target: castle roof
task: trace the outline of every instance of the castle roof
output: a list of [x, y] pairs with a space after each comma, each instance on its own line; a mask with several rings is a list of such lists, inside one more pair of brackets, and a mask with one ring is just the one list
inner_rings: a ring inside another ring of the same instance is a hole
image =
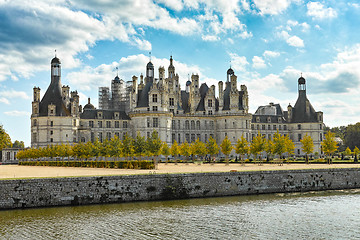
[[298, 98], [295, 105], [292, 109], [292, 113], [291, 122], [297, 123], [306, 122], [318, 122], [316, 112], [310, 102], [307, 98], [306, 93], [306, 91], [300, 89]]
[[114, 119], [114, 114], [115, 112], [119, 113], [119, 120], [130, 120], [130, 118], [125, 112], [125, 111], [110, 110], [94, 109], [84, 109], [84, 110], [80, 117], [82, 118], [80, 119], [97, 119], [98, 113], [98, 112], [102, 112], [102, 119]]

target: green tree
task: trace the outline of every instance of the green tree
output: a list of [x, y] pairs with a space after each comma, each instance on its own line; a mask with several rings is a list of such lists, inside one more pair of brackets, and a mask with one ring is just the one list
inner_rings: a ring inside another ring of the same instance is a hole
[[269, 162], [271, 158], [274, 153], [274, 143], [271, 139], [267, 139], [265, 143], [265, 151], [267, 155], [267, 159]]
[[231, 142], [227, 136], [226, 136], [220, 145], [221, 152], [226, 156], [226, 165], [230, 164], [229, 163], [229, 155], [231, 152], [233, 148]]
[[353, 149], [355, 146], [360, 147], [360, 122], [357, 123], [353, 125], [351, 124], [347, 126], [345, 131], [344, 138], [344, 144], [351, 149]]
[[285, 146], [285, 153], [289, 154], [288, 155], [288, 157], [289, 157], [294, 154], [295, 146], [295, 145], [291, 139], [290, 139], [288, 135], [286, 135], [284, 136]]
[[177, 164], [177, 156], [179, 155], [180, 149], [178, 144], [177, 141], [174, 141], [170, 149], [170, 152], [173, 157], [175, 161], [175, 164]]
[[154, 165], [156, 169], [157, 167], [157, 157], [160, 153], [161, 145], [162, 147], [162, 142], [160, 139], [156, 130], [154, 130], [151, 135], [151, 137], [147, 139], [147, 150], [153, 157], [154, 155]]
[[180, 155], [184, 156], [186, 159], [186, 161], [188, 161], [188, 157], [189, 157], [191, 153], [190, 146], [186, 140], [185, 142], [183, 142], [180, 146], [180, 150], [179, 148]]
[[3, 128], [2, 124], [1, 126], [0, 124], [0, 151], [4, 148], [11, 147], [12, 145], [11, 139], [10, 137]]
[[335, 134], [328, 131], [325, 135], [325, 137], [323, 141], [321, 143], [323, 151], [328, 158], [328, 164], [330, 164], [332, 163], [331, 158], [331, 154], [335, 152], [336, 151], [338, 147], [336, 142], [335, 139]]
[[235, 149], [236, 154], [239, 154], [241, 159], [241, 164], [244, 165], [244, 155], [250, 154], [249, 153], [250, 147], [248, 142], [242, 135], [241, 138], [237, 140], [237, 142], [234, 149]]
[[314, 144], [312, 139], [311, 136], [306, 133], [305, 135], [300, 141], [302, 145], [302, 149], [305, 154], [306, 154], [306, 164], [310, 164], [309, 163], [308, 155], [312, 153], [313, 153], [314, 149]]
[[134, 139], [131, 137], [126, 133], [123, 138], [122, 142], [123, 148], [123, 155], [128, 158], [133, 156], [135, 151], [134, 148]]
[[356, 146], [355, 145], [354, 152], [354, 163], [357, 163], [358, 161], [358, 156], [360, 152], [359, 148]]
[[205, 144], [198, 139], [196, 139], [196, 141], [192, 143], [190, 149], [191, 147], [191, 153], [193, 156], [197, 155], [199, 157], [203, 158], [203, 157], [206, 153], [206, 148]]
[[[257, 158], [260, 153], [265, 150], [265, 144], [266, 142], [263, 136], [258, 132], [257, 136], [254, 137], [251, 143], [250, 148], [250, 153], [254, 155], [254, 159], [256, 163], [257, 159]], [[261, 164], [261, 162], [258, 163]]]
[[211, 136], [210, 137], [207, 142], [206, 145], [207, 154], [211, 155], [210, 156], [211, 159], [212, 157], [213, 159], [214, 155], [218, 154], [220, 149], [215, 139]]
[[141, 159], [142, 156], [145, 156], [147, 147], [147, 143], [145, 137], [142, 137], [139, 132], [138, 132], [134, 142], [134, 149], [135, 155], [139, 157]]
[[350, 156], [351, 155], [351, 151], [349, 147], [348, 146], [344, 152], [345, 156]]
[[168, 157], [171, 153], [170, 154], [170, 149], [167, 143], [165, 142], [163, 142], [161, 148], [160, 153], [161, 151], [161, 156], [162, 154], [165, 158], [166, 164], [168, 161]]
[[12, 145], [13, 148], [18, 148], [22, 149], [26, 146], [24, 146], [24, 143], [25, 142], [16, 140]]
[[274, 154], [279, 156], [279, 164], [282, 164], [282, 153], [283, 155], [286, 151], [286, 142], [285, 137], [278, 133], [280, 132], [278, 131], [274, 134], [273, 138], [274, 148], [273, 152]]

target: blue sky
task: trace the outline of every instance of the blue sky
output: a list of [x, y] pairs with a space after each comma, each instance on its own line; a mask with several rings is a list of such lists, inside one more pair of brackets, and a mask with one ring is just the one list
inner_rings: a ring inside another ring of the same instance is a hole
[[230, 64], [238, 78], [238, 85], [244, 84], [248, 87], [250, 112], [254, 113], [258, 106], [272, 102], [281, 104], [284, 109], [290, 102], [293, 106], [297, 98], [297, 81], [301, 73], [306, 78], [308, 97], [316, 111], [323, 111], [325, 124], [332, 127], [358, 122], [360, 114], [359, 106], [360, 94], [360, 3], [356, 1], [334, 0], [324, 1], [280, 0], [124, 0], [117, 1], [97, 0], [32, 0], [12, 1], [0, 0], [0, 121], [13, 140], [24, 140], [26, 145], [30, 145], [30, 123], [32, 88], [37, 85], [44, 95], [50, 81], [50, 64], [55, 48], [62, 63], [62, 83], [79, 92], [81, 104], [85, 104], [89, 96], [97, 107], [97, 92], [99, 86], [109, 86], [118, 66], [120, 78], [131, 81], [131, 76], [144, 73], [150, 50], [155, 68], [169, 65], [169, 56], [173, 54], [174, 64], [184, 86], [189, 74], [198, 73], [201, 81], [211, 85], [226, 80], [226, 72]]

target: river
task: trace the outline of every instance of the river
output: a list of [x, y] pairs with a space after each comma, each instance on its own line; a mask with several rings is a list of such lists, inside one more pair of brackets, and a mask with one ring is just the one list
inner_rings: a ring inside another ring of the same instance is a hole
[[342, 191], [332, 191], [284, 194], [274, 194], [247, 196], [153, 202], [143, 202], [101, 205], [33, 209], [0, 211], [0, 239], [147, 239], [360, 239], [360, 190], [344, 190]]

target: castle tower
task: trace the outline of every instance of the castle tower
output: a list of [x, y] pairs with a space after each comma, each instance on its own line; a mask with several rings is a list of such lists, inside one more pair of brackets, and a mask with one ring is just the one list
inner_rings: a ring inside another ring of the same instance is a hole
[[170, 64], [168, 68], [168, 78], [172, 78], [175, 77], [175, 67], [173, 65], [173, 59], [171, 54], [170, 59]]

